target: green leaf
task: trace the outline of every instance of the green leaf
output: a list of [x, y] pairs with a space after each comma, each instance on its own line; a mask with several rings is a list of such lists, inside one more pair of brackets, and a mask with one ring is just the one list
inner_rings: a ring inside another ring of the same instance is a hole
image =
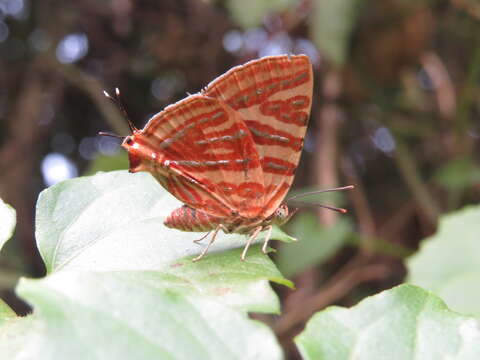
[[480, 315], [480, 226], [480, 206], [471, 206], [456, 212], [441, 217], [438, 230], [436, 234], [422, 242], [420, 250], [407, 260], [408, 276], [407, 281], [431, 290], [437, 294], [454, 310], [464, 313]]
[[[165, 288], [179, 294], [192, 295], [197, 295], [219, 301], [241, 310], [243, 309], [254, 312], [279, 313], [280, 306], [277, 298], [270, 288], [267, 280], [275, 282], [289, 287], [293, 287], [292, 283], [284, 278], [269, 259], [261, 253], [260, 247], [256, 246], [253, 254], [248, 258], [248, 262], [243, 263], [238, 260], [242, 250], [238, 249], [224, 254], [217, 253], [207, 257], [198, 263], [194, 263], [189, 259], [181, 260], [160, 271], [142, 271], [142, 282], [155, 284], [159, 288]], [[138, 272], [124, 272], [125, 276], [137, 276]]]
[[277, 240], [287, 243], [294, 243], [298, 242], [298, 238], [294, 237], [291, 236], [282, 231], [281, 229], [276, 226], [273, 226], [271, 238]]
[[234, 20], [241, 26], [245, 28], [255, 27], [260, 25], [267, 14], [275, 12], [281, 12], [298, 3], [298, 0], [244, 0], [240, 1], [236, 0], [228, 0], [226, 4]]
[[452, 160], [437, 171], [434, 177], [435, 181], [439, 184], [450, 190], [461, 190], [472, 186], [480, 182], [480, 168], [470, 157]]
[[0, 199], [0, 251], [5, 243], [10, 239], [13, 234], [16, 222], [16, 213], [14, 209], [10, 206], [8, 204], [4, 203], [2, 199]]
[[347, 49], [349, 45], [350, 36], [354, 26], [358, 0], [337, 0], [333, 1], [313, 0], [313, 10], [310, 18], [311, 24], [310, 28], [312, 32], [311, 37], [316, 46], [333, 62], [338, 65], [342, 65], [345, 62]]
[[350, 309], [330, 307], [314, 315], [308, 323], [305, 331], [295, 339], [297, 345], [304, 359], [333, 359], [337, 360], [348, 359], [364, 360], [386, 359], [399, 360], [420, 359], [424, 360], [451, 359], [474, 360], [480, 358], [480, 319], [461, 315], [449, 310], [440, 298], [420, 288], [410, 285], [403, 285], [366, 299]]
[[[269, 280], [292, 286], [288, 280], [284, 279], [269, 258], [261, 253], [259, 246], [253, 246], [249, 251], [245, 262], [240, 261], [241, 248], [245, 242], [245, 236], [219, 233], [218, 240], [204, 259], [196, 264], [191, 262], [192, 257], [198, 254], [204, 246], [192, 242], [203, 234], [184, 232], [167, 228], [162, 224], [165, 218], [172, 210], [183, 205], [167, 192], [147, 173], [130, 174], [124, 171], [101, 173], [94, 176], [74, 179], [56, 185], [41, 193], [37, 207], [36, 236], [39, 250], [46, 265], [48, 273], [69, 270], [96, 271], [155, 271], [165, 281], [159, 282], [159, 286], [213, 297], [225, 303], [250, 311], [279, 312], [278, 299], [268, 285]], [[288, 238], [277, 231], [275, 238]]]
[[249, 319], [245, 313], [238, 312], [222, 304], [197, 296], [181, 296], [161, 288], [153, 281], [145, 281], [143, 274], [115, 272], [94, 273], [73, 271], [63, 271], [51, 275], [41, 280], [21, 280], [17, 293], [34, 306], [34, 314], [23, 319], [14, 321], [2, 328], [0, 339], [0, 359], [9, 359], [168, 359], [281, 359], [281, 351], [274, 336], [265, 325]]
[[111, 171], [125, 169], [129, 169], [128, 155], [126, 151], [122, 151], [117, 154], [112, 156], [98, 155], [95, 159], [91, 161], [87, 169], [83, 175], [93, 175], [100, 171]]
[[339, 218], [339, 220], [332, 228], [325, 228], [321, 227], [315, 215], [311, 213], [303, 213], [293, 220], [290, 228], [292, 232], [300, 241], [294, 246], [282, 246], [278, 251], [277, 261], [280, 271], [288, 277], [291, 277], [301, 272], [308, 267], [317, 264], [321, 264], [337, 252], [345, 243], [351, 232], [351, 225], [347, 218]]

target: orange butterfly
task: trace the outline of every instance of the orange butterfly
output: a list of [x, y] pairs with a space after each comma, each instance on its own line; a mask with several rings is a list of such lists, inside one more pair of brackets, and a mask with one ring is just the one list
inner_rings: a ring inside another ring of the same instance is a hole
[[133, 134], [124, 138], [122, 145], [129, 153], [130, 172], [149, 171], [165, 189], [185, 204], [171, 213], [164, 222], [167, 227], [196, 232], [213, 231], [213, 235], [204, 250], [192, 261], [198, 261], [204, 256], [214, 241], [218, 232], [247, 234], [249, 236], [241, 257], [244, 261], [249, 246], [261, 231], [266, 230], [267, 234], [262, 249], [266, 253], [273, 224], [282, 225], [294, 214], [282, 201], [290, 188], [301, 153], [311, 108], [313, 80], [312, 66], [307, 55], [265, 57], [233, 68], [212, 82], [200, 92], [169, 106], [151, 118], [143, 130], [138, 130], [130, 123]]

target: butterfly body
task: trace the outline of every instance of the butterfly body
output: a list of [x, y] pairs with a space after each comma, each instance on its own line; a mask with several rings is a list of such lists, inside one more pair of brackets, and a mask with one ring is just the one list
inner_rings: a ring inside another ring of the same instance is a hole
[[166, 226], [185, 231], [214, 231], [210, 245], [219, 230], [250, 235], [242, 259], [251, 241], [264, 229], [270, 233], [272, 224], [282, 224], [290, 218], [288, 207], [282, 202], [292, 183], [303, 145], [303, 141], [310, 112], [313, 78], [310, 60], [304, 55], [291, 56], [273, 56], [252, 61], [232, 69], [212, 82], [198, 94], [192, 95], [166, 108], [151, 118], [143, 130], [134, 130], [132, 135], [126, 137], [121, 145], [129, 152], [130, 172], [149, 171], [160, 184], [186, 205], [172, 212], [165, 222]]
[[164, 224], [168, 227], [190, 232], [208, 232], [216, 229], [221, 223], [224, 227], [224, 232], [229, 233], [250, 234], [258, 227], [266, 228], [271, 225], [283, 225], [290, 217], [289, 211], [287, 206], [283, 204], [267, 219], [258, 218], [243, 218], [239, 216], [232, 216], [223, 218], [212, 216], [203, 211], [195, 209], [185, 205], [173, 211], [166, 219]]

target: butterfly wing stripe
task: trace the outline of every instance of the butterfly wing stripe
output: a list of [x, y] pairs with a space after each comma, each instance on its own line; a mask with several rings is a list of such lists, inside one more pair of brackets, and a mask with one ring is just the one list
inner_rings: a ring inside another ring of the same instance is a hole
[[231, 214], [230, 205], [220, 196], [216, 193], [212, 191], [212, 187], [198, 181], [190, 175], [182, 172], [173, 166], [169, 168], [168, 173], [165, 169], [159, 170], [158, 163], [151, 161], [144, 165], [146, 167], [138, 171], [149, 171], [164, 188], [181, 201], [190, 206], [204, 207], [207, 200], [211, 203], [217, 204], [216, 208], [218, 216], [224, 216], [227, 214]]
[[272, 157], [264, 157], [262, 160], [262, 166], [265, 172], [269, 172], [275, 174], [281, 174], [285, 176], [285, 178], [289, 177], [294, 175], [296, 169], [297, 163], [292, 163], [288, 161]]
[[225, 205], [218, 201], [212, 201], [209, 197], [209, 192], [205, 193], [205, 190], [201, 187], [195, 186], [190, 183], [189, 184], [184, 177], [174, 176], [169, 179], [169, 190], [178, 195], [181, 201], [188, 205], [194, 204], [202, 208], [207, 208], [210, 212], [221, 215], [218, 216], [228, 216], [232, 214], [229, 206]]
[[292, 136], [289, 132], [278, 130], [271, 126], [262, 124], [257, 121], [245, 120], [246, 124], [252, 134], [254, 140], [256, 144], [265, 145], [274, 145], [278, 146], [287, 147], [291, 149], [296, 152], [302, 151], [303, 143], [303, 138], [299, 137]]

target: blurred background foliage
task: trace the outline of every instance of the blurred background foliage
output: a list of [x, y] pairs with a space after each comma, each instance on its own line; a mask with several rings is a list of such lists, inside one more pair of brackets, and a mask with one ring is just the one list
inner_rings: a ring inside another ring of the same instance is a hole
[[[101, 93], [119, 86], [131, 119], [141, 128], [153, 113], [197, 90], [233, 66], [261, 56], [289, 53], [306, 53], [314, 64], [315, 84], [312, 115], [294, 191], [355, 184], [356, 189], [337, 197], [321, 196], [322, 202], [348, 207], [349, 215], [304, 208], [286, 227], [301, 242], [280, 246], [274, 256], [281, 270], [295, 281], [298, 290], [279, 289], [285, 315], [275, 325], [281, 339], [290, 338], [313, 312], [331, 304], [350, 305], [369, 295], [404, 281], [406, 270], [402, 260], [417, 249], [420, 240], [436, 232], [439, 215], [479, 202], [480, 176], [478, 161], [480, 78], [480, 4], [475, 0], [241, 0], [174, 0], [152, 1], [111, 0], [66, 2], [49, 0], [0, 0], [0, 197], [16, 209], [18, 222], [13, 241], [8, 242], [0, 259], [0, 295], [21, 314], [29, 310], [13, 296], [12, 289], [20, 275], [40, 277], [45, 271], [36, 249], [34, 237], [34, 212], [37, 195], [45, 187], [74, 176], [128, 167], [127, 160], [116, 139], [96, 136], [98, 131], [111, 131], [125, 136], [129, 128], [119, 111]], [[298, 314], [299, 303], [308, 310]]]

